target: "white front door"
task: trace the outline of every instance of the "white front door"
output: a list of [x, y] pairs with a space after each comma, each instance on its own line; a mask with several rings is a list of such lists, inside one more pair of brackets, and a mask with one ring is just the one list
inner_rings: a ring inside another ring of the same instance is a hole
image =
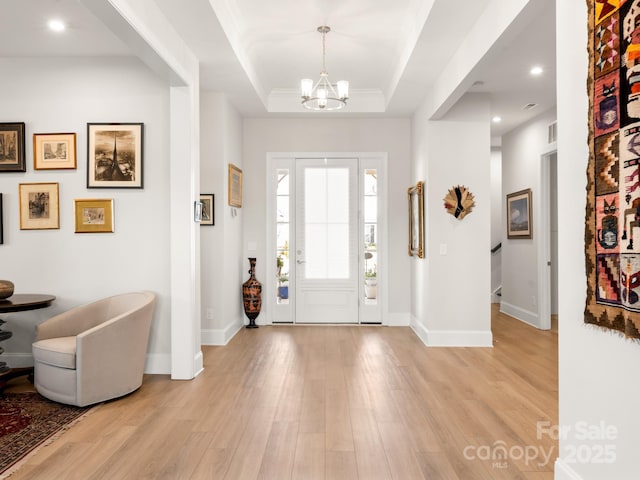
[[331, 158], [311, 159], [296, 159], [296, 237], [293, 257], [295, 261], [296, 323], [358, 323], [359, 268], [358, 261], [358, 183], [357, 179], [358, 159]]

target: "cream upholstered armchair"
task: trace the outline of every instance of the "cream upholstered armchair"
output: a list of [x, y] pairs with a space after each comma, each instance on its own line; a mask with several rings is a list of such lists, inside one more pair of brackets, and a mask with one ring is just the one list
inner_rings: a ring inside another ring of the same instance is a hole
[[141, 386], [150, 328], [155, 302], [155, 295], [151, 292], [133, 292], [108, 297], [86, 305], [79, 306], [51, 318], [38, 325], [36, 339], [32, 346], [35, 368], [35, 388], [41, 395], [57, 402], [80, 406], [89, 405], [128, 394]]

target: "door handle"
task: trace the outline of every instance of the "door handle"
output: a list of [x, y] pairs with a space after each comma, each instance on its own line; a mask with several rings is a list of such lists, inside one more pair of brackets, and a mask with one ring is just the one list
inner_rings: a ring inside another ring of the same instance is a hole
[[303, 264], [307, 262], [304, 260], [298, 260], [300, 259], [296, 260], [297, 265], [298, 264]]

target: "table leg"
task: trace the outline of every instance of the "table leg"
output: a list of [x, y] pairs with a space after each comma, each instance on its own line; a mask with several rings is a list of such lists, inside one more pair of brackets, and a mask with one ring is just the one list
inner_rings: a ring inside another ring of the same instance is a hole
[[[3, 331], [1, 328], [4, 323], [6, 323], [4, 320], [0, 319], [0, 342], [8, 339], [12, 337], [12, 332], [7, 331]], [[4, 361], [0, 361], [0, 374], [4, 374], [12, 369]], [[0, 354], [4, 353], [4, 348], [0, 347]]]
[[[28, 376], [31, 381], [33, 378], [33, 367], [11, 368], [5, 361], [0, 361], [0, 392], [1, 394], [9, 380], [22, 376]], [[1, 327], [6, 322], [0, 318], [0, 341], [3, 341], [12, 337], [12, 332], [2, 330]], [[0, 355], [4, 352], [4, 348], [0, 347]]]

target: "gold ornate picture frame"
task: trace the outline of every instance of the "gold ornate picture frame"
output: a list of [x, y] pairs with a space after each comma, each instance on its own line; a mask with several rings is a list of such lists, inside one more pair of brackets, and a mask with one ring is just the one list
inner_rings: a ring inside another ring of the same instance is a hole
[[229, 164], [228, 169], [228, 204], [233, 207], [242, 208], [242, 180], [243, 182], [242, 174], [243, 176], [242, 170], [233, 164]]
[[75, 233], [110, 233], [114, 232], [114, 218], [113, 199], [75, 199]]
[[424, 239], [424, 182], [420, 181], [414, 186], [408, 188], [409, 225], [409, 239], [408, 252], [410, 256], [416, 256], [419, 258], [425, 258]]

